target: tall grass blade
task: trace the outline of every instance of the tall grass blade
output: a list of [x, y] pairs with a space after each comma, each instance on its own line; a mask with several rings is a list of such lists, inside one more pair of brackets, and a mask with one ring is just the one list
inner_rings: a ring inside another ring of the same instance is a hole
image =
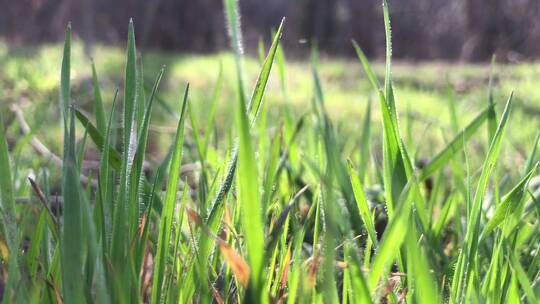
[[75, 119], [72, 110], [68, 120], [70, 123], [68, 131], [68, 137], [64, 140], [65, 149], [68, 153], [64, 156], [63, 169], [63, 188], [62, 186], [64, 200], [63, 215], [62, 244], [62, 268], [63, 298], [65, 303], [79, 303], [83, 296], [83, 288], [82, 284], [83, 280], [82, 266], [83, 262], [83, 246], [82, 242], [85, 238], [82, 227], [81, 188], [77, 169], [75, 151]]
[[368, 281], [371, 289], [372, 293], [376, 295], [380, 292], [380, 288], [377, 284], [388, 269], [389, 264], [398, 256], [399, 251], [398, 249], [404, 241], [410, 227], [410, 215], [412, 208], [412, 197], [409, 184], [402, 194], [400, 203], [397, 208], [394, 217], [392, 217], [382, 237], [381, 243], [372, 263]]
[[517, 279], [524, 291], [527, 299], [529, 303], [540, 303], [536, 295], [531, 282], [527, 277], [526, 273], [518, 259], [515, 252], [510, 254], [511, 267], [514, 271], [514, 275], [518, 278]]
[[474, 268], [474, 263], [478, 247], [478, 242], [480, 231], [480, 216], [482, 204], [489, 180], [495, 166], [500, 151], [502, 140], [508, 121], [513, 96], [513, 92], [509, 98], [506, 105], [497, 129], [487, 154], [472, 203], [471, 211], [467, 219], [467, 228], [463, 248], [460, 252], [456, 266], [452, 283], [452, 290], [451, 295], [453, 301], [460, 301], [463, 294], [463, 284], [468, 283]]
[[4, 122], [2, 114], [0, 110], [0, 168], [2, 168], [0, 176], [0, 209], [2, 222], [1, 227], [5, 235], [3, 236], [7, 244], [9, 252], [8, 271], [8, 280], [4, 290], [3, 299], [3, 303], [8, 303], [16, 299], [15, 289], [21, 278], [19, 255], [19, 246], [17, 222], [15, 214], [15, 201], [12, 183], [12, 177], [6, 136], [6, 132], [4, 128]]
[[[136, 79], [137, 75], [136, 66], [136, 59], [135, 38], [133, 22], [130, 19], [128, 31], [127, 52], [127, 59], [125, 69], [123, 111], [123, 148], [121, 169], [120, 176], [120, 188], [118, 201], [114, 209], [112, 244], [112, 256], [113, 264], [117, 267], [117, 271], [123, 275], [127, 275], [125, 268], [125, 260], [128, 254], [126, 244], [123, 240], [130, 239], [129, 233], [129, 229], [132, 219], [129, 218], [131, 208], [137, 208], [137, 206], [132, 206], [128, 200], [129, 182], [129, 177], [131, 173], [132, 164], [135, 151], [136, 105]], [[121, 279], [125, 284], [129, 280]]]
[[170, 163], [169, 178], [167, 184], [167, 188], [164, 201], [164, 208], [161, 216], [157, 247], [155, 259], [153, 267], [154, 268], [151, 298], [151, 304], [161, 303], [161, 299], [163, 284], [163, 280], [165, 275], [166, 259], [170, 246], [170, 238], [175, 208], [178, 185], [180, 175], [180, 171], [184, 138], [184, 125], [189, 89], [189, 85], [187, 85], [185, 91], [182, 103], [181, 113], [176, 132], [172, 158]]
[[455, 155], [461, 151], [466, 141], [472, 137], [489, 116], [490, 110], [492, 106], [491, 105], [479, 114], [459, 133], [458, 133], [450, 143], [434, 157], [430, 160], [428, 164], [420, 171], [418, 179], [422, 181], [429, 177], [443, 166]]
[[103, 106], [101, 91], [99, 84], [95, 63], [92, 61], [91, 65], [92, 69], [92, 82], [94, 93], [95, 102], [94, 103], [94, 114], [96, 118], [96, 125], [98, 130], [103, 134], [106, 132], [106, 127], [105, 112]]
[[[283, 24], [284, 20], [282, 20], [269, 51], [265, 61], [262, 67], [249, 104], [245, 111], [251, 114], [250, 127], [255, 124], [259, 110], [262, 105], [265, 90], [269, 77], [279, 41], [283, 31]], [[214, 222], [217, 218], [217, 213], [220, 208], [222, 203], [232, 184], [236, 167], [238, 156], [238, 150], [235, 146], [230, 164], [229, 165], [225, 179], [219, 188], [218, 193], [212, 205], [212, 209], [209, 215], [208, 224], [212, 228]], [[230, 0], [226, 0], [226, 2], [231, 2]]]
[[245, 110], [246, 106], [239, 97], [236, 112], [236, 124], [239, 134], [238, 159], [238, 171], [237, 184], [238, 202], [242, 215], [243, 229], [245, 236], [245, 240], [247, 247], [248, 259], [251, 270], [250, 284], [248, 291], [250, 297], [250, 301], [257, 302], [266, 302], [267, 298], [262, 296], [262, 287], [264, 286], [263, 277], [264, 249], [264, 223], [262, 216], [261, 204], [259, 192], [257, 165], [255, 158], [255, 151], [250, 132], [250, 128], [249, 119]]
[[366, 177], [368, 172], [368, 168], [370, 153], [370, 147], [371, 125], [371, 118], [372, 104], [370, 99], [367, 103], [366, 110], [363, 123], [362, 132], [360, 139], [360, 164], [359, 162], [360, 168], [360, 180], [363, 184], [366, 180]]
[[527, 191], [527, 187], [530, 179], [536, 171], [538, 167], [537, 163], [533, 168], [527, 175], [523, 177], [521, 181], [511, 190], [497, 207], [493, 216], [488, 222], [484, 228], [481, 236], [485, 237], [488, 235], [499, 225], [508, 217], [518, 210], [522, 210], [517, 205], [522, 201]]
[[371, 242], [377, 246], [378, 242], [377, 236], [374, 224], [364, 190], [359, 178], [356, 174], [351, 161], [349, 159], [348, 163], [349, 173], [354, 194], [356, 202], [366, 229]]

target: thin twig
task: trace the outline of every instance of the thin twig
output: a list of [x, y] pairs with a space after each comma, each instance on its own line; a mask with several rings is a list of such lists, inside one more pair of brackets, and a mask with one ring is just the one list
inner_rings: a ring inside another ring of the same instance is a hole
[[34, 192], [39, 199], [39, 200], [43, 205], [51, 217], [53, 221], [56, 226], [58, 225], [57, 220], [54, 214], [50, 208], [46, 198], [43, 192], [36, 183], [31, 177], [27, 177], [31, 185]]
[[[11, 109], [14, 113], [17, 120], [22, 130], [25, 135], [31, 135], [30, 143], [34, 150], [40, 154], [48, 160], [52, 161], [56, 165], [61, 168], [63, 167], [63, 162], [61, 158], [52, 152], [36, 137], [32, 135], [31, 129], [25, 119], [23, 113], [22, 109], [16, 104], [12, 104]], [[89, 178], [81, 173], [80, 175], [80, 179], [83, 184], [90, 184], [94, 188], [96, 188], [98, 184], [97, 180]]]

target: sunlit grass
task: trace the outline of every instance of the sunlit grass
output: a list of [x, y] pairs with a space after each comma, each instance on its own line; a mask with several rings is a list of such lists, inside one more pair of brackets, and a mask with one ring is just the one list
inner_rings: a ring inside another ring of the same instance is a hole
[[67, 26], [64, 48], [54, 45], [23, 51], [0, 46], [0, 62], [5, 68], [0, 77], [0, 177], [2, 282], [4, 303], [239, 303], [484, 303], [537, 302], [540, 295], [540, 206], [538, 163], [538, 94], [534, 84], [540, 82], [538, 64], [478, 66], [469, 65], [392, 63], [390, 15], [385, 0], [383, 5], [386, 40], [385, 62], [370, 63], [353, 41], [359, 59], [327, 59], [312, 47], [310, 62], [286, 58], [278, 40], [287, 33], [285, 22], [277, 20], [272, 42], [258, 59], [243, 54], [241, 28], [237, 0], [223, 0], [232, 52], [205, 56], [154, 52], [137, 53], [135, 24], [129, 23], [126, 50], [97, 46], [93, 62], [84, 57], [80, 42], [71, 43], [71, 27]]

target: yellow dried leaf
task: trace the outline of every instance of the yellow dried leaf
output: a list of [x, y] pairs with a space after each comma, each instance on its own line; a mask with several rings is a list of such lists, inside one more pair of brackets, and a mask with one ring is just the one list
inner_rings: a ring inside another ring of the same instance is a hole
[[220, 250], [229, 266], [230, 266], [239, 283], [244, 287], [247, 287], [249, 280], [250, 272], [250, 268], [246, 262], [231, 246], [224, 242], [220, 242], [219, 246]]

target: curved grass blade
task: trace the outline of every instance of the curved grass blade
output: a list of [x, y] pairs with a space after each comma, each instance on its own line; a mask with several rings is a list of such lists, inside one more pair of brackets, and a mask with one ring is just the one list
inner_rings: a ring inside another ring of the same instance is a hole
[[[257, 115], [262, 104], [265, 90], [272, 67], [278, 44], [283, 31], [283, 24], [284, 20], [282, 20], [261, 70], [249, 105], [247, 111], [251, 113], [251, 117], [250, 126], [253, 126], [257, 118]], [[212, 230], [217, 218], [217, 214], [220, 209], [224, 199], [231, 187], [236, 169], [236, 165], [238, 157], [238, 149], [235, 147], [231, 161], [229, 165], [225, 179], [219, 188], [218, 193], [212, 205], [212, 209], [207, 220], [208, 225]]]
[[359, 46], [353, 40], [353, 45], [362, 64], [364, 71], [378, 95], [382, 115], [383, 129], [383, 178], [385, 187], [387, 206], [387, 211], [391, 217], [394, 209], [394, 203], [398, 198], [407, 180], [407, 174], [402, 151], [400, 149], [400, 139], [395, 118], [391, 113], [393, 107], [388, 104], [387, 97], [383, 93], [383, 91], [365, 55]]
[[494, 215], [488, 222], [485, 227], [481, 235], [481, 240], [488, 235], [509, 216], [518, 210], [522, 210], [516, 206], [521, 202], [527, 191], [527, 185], [533, 174], [539, 168], [537, 163], [530, 172], [510, 191], [499, 205], [498, 205]]
[[[75, 116], [86, 129], [90, 137], [94, 143], [103, 154], [104, 151], [105, 141], [101, 133], [92, 123], [85, 114], [78, 109], [74, 107]], [[109, 161], [111, 166], [116, 170], [120, 170], [122, 165], [122, 157], [120, 153], [113, 147], [107, 144], [107, 148], [109, 156]]]
[[468, 283], [473, 271], [476, 253], [478, 248], [480, 215], [483, 200], [486, 192], [489, 179], [494, 168], [499, 154], [503, 136], [506, 128], [512, 103], [513, 91], [507, 102], [496, 132], [492, 141], [486, 158], [484, 162], [483, 167], [472, 204], [470, 213], [467, 219], [467, 229], [463, 248], [459, 255], [454, 274], [451, 291], [451, 297], [453, 301], [460, 301], [463, 295], [463, 284]]
[[314, 82], [314, 91], [315, 99], [314, 108], [320, 122], [318, 125], [318, 132], [322, 138], [325, 155], [327, 163], [327, 168], [331, 167], [330, 171], [327, 171], [326, 175], [331, 171], [336, 180], [345, 199], [345, 205], [348, 212], [349, 222], [350, 226], [354, 229], [355, 233], [359, 234], [362, 233], [361, 220], [359, 210], [352, 200], [353, 192], [345, 166], [339, 156], [340, 154], [338, 140], [335, 131], [325, 107], [325, 101], [317, 67], [317, 56], [316, 49], [312, 48], [312, 74]]
[[366, 227], [367, 232], [370, 239], [372, 243], [377, 247], [378, 243], [374, 224], [366, 197], [363, 189], [360, 180], [356, 174], [351, 161], [348, 159], [348, 166], [351, 183], [353, 190], [354, 196], [363, 221]]
[[395, 216], [391, 218], [389, 223], [385, 230], [378, 250], [374, 258], [368, 280], [372, 293], [377, 296], [379, 292], [379, 286], [376, 286], [387, 270], [389, 264], [398, 256], [399, 251], [398, 249], [404, 241], [410, 227], [410, 215], [412, 208], [412, 193], [410, 188], [412, 180], [405, 188], [400, 198], [400, 202], [396, 209]]
[[459, 133], [453, 139], [446, 147], [435, 156], [429, 162], [422, 170], [419, 174], [418, 180], [423, 181], [437, 171], [455, 155], [461, 151], [465, 142], [471, 138], [490, 115], [492, 105], [490, 105], [477, 116]]
[[537, 155], [538, 145], [540, 141], [540, 131], [538, 131], [533, 142], [532, 149], [525, 163], [525, 166], [523, 172], [525, 174], [531, 170], [535, 166], [535, 162]]
[[298, 201], [302, 194], [308, 189], [308, 185], [298, 191], [290, 201], [282, 210], [280, 215], [269, 234], [268, 238], [265, 243], [265, 249], [267, 256], [275, 249], [280, 236], [284, 230], [284, 226], [289, 216], [290, 211]]
[[517, 277], [518, 281], [523, 289], [525, 293], [528, 303], [540, 303], [536, 296], [533, 286], [527, 276], [515, 252], [511, 252], [510, 255], [511, 266], [514, 271], [514, 275]]

